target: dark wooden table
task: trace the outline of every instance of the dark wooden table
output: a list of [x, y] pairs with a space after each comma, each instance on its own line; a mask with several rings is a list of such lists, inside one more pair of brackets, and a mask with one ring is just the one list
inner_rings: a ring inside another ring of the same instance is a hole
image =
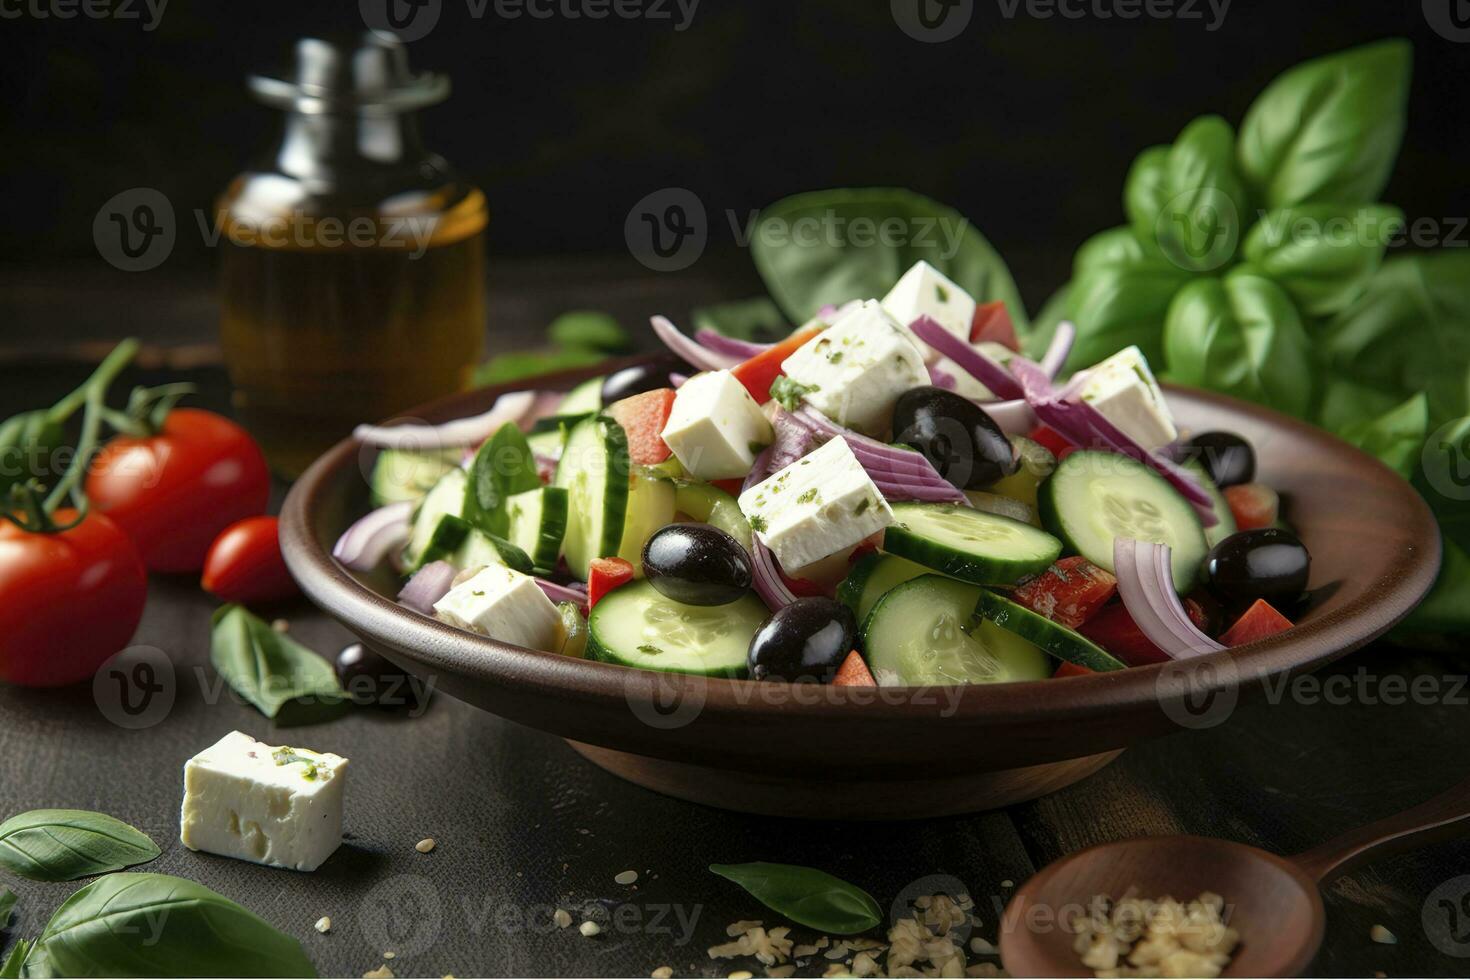
[[[1097, 842], [1144, 834], [1189, 833], [1227, 837], [1288, 854], [1433, 795], [1470, 771], [1462, 749], [1470, 735], [1464, 660], [1377, 644], [1269, 702], [1241, 706], [1224, 725], [1139, 745], [1095, 777], [1053, 796], [995, 813], [903, 824], [786, 821], [717, 811], [662, 797], [620, 782], [585, 763], [560, 741], [441, 697], [417, 718], [363, 710], [328, 725], [280, 730], [223, 692], [207, 664], [210, 600], [185, 579], [157, 579], [135, 643], [159, 648], [175, 663], [174, 704], [158, 724], [132, 731], [112, 724], [92, 690], [0, 690], [0, 816], [35, 807], [78, 807], [107, 811], [147, 831], [165, 850], [148, 869], [190, 877], [238, 900], [302, 941], [324, 975], [359, 975], [388, 961], [397, 975], [642, 976], [665, 964], [681, 975], [721, 976], [759, 963], [710, 960], [704, 953], [737, 918], [778, 918], [705, 869], [709, 863], [769, 860], [815, 865], [862, 885], [886, 904], [932, 875], [951, 876], [977, 898], [981, 936], [993, 939], [1010, 886], [1061, 855]], [[275, 870], [190, 852], [176, 841], [183, 761], [230, 730], [346, 754], [353, 764], [343, 849], [314, 875]], [[127, 293], [58, 275], [12, 279], [0, 288], [0, 416], [53, 399], [85, 373], [78, 356], [123, 334], [106, 312], [157, 345], [134, 380], [181, 376], [200, 383], [202, 403], [225, 408], [226, 384], [209, 348], [213, 329], [206, 282], [191, 279]], [[1323, 976], [1463, 976], [1470, 967], [1466, 922], [1447, 918], [1470, 884], [1469, 840], [1377, 862], [1327, 889], [1328, 935], [1315, 972]], [[708, 281], [652, 277], [614, 283], [586, 260], [577, 265], [572, 297], [558, 293], [548, 264], [501, 267], [492, 347], [527, 343], [559, 306], [594, 305], [600, 289], [616, 297], [620, 309], [682, 313], [691, 299], [739, 296]], [[2, 941], [35, 933], [74, 885], [43, 885], [0, 877], [21, 896], [17, 924]], [[329, 655], [348, 640], [347, 632], [303, 603], [280, 610], [296, 638]], [[605, 931], [592, 939], [550, 925], [555, 907], [600, 920]], [[1369, 940], [1376, 923], [1398, 936], [1393, 946]], [[641, 873], [635, 888], [612, 880], [627, 868]], [[424, 856], [413, 845], [431, 835], [439, 846]], [[322, 915], [334, 921], [326, 936], [312, 929]], [[829, 963], [820, 959], [801, 973], [819, 975]], [[1408, 681], [1430, 677], [1413, 696]]]

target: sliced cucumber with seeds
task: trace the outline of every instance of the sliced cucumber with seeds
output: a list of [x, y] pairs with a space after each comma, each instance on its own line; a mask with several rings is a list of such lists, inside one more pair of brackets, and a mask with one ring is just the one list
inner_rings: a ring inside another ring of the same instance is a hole
[[883, 550], [946, 574], [973, 583], [1006, 585], [1046, 568], [1061, 554], [1061, 543], [1049, 533], [1017, 520], [953, 504], [901, 503], [892, 506], [896, 523], [885, 530]]
[[707, 523], [731, 535], [748, 550], [752, 547], [752, 532], [748, 521], [741, 510], [735, 497], [721, 489], [705, 483], [684, 480], [675, 482], [675, 506], [677, 511], [699, 522]]
[[441, 519], [446, 516], [460, 517], [465, 513], [468, 488], [467, 472], [456, 467], [443, 474], [416, 508], [409, 541], [403, 552], [403, 564], [410, 568], [416, 568], [423, 564], [422, 557], [438, 527]]
[[566, 427], [559, 425], [553, 429], [532, 433], [527, 436], [527, 442], [535, 456], [557, 460], [561, 458], [568, 432]]
[[568, 491], [568, 524], [561, 549], [572, 572], [585, 581], [593, 559], [617, 554], [623, 535], [630, 484], [630, 465], [625, 432], [615, 421], [604, 417], [584, 419], [572, 429], [554, 483]]
[[1193, 586], [1207, 550], [1205, 534], [1192, 506], [1158, 474], [1131, 458], [1110, 452], [1078, 451], [1068, 456], [1041, 489], [1039, 503], [1043, 526], [1062, 539], [1067, 548], [1110, 572], [1114, 571], [1113, 543], [1116, 536], [1166, 544], [1171, 548], [1174, 585], [1181, 594]]
[[1124, 669], [1126, 665], [1080, 634], [1058, 623], [988, 590], [981, 590], [975, 610], [977, 614], [995, 625], [1032, 643], [1056, 658], [1099, 672]]
[[435, 561], [446, 561], [459, 570], [488, 565], [503, 565], [529, 575], [533, 569], [532, 561], [524, 551], [508, 541], [473, 526], [462, 518], [451, 515], [443, 515], [425, 546], [413, 570]]
[[1217, 519], [1216, 524], [1203, 528], [1207, 549], [1237, 531], [1237, 524], [1228, 502], [1198, 460], [1191, 460], [1182, 465], [1192, 473], [1211, 498], [1213, 511]]
[[537, 568], [550, 569], [555, 567], [567, 525], [568, 513], [568, 492], [562, 487], [542, 487], [513, 495], [507, 499], [508, 539], [528, 554]]
[[881, 598], [898, 585], [922, 576], [933, 574], [933, 570], [896, 556], [872, 552], [860, 559], [840, 584], [837, 591], [837, 598], [854, 611], [858, 624], [862, 623]]
[[647, 669], [704, 675], [738, 677], [746, 674], [748, 649], [753, 635], [771, 613], [753, 594], [722, 606], [697, 606], [680, 603], [661, 595], [648, 581], [637, 581], [618, 588], [604, 596], [593, 609], [588, 621], [589, 639], [586, 653], [593, 659]]
[[404, 450], [382, 449], [374, 461], [370, 484], [374, 505], [382, 505], [404, 501], [417, 501], [427, 494], [444, 474], [458, 467], [462, 450], [455, 449], [436, 452], [419, 452]]
[[975, 609], [983, 588], [937, 575], [926, 575], [898, 585], [881, 597], [863, 625], [863, 647], [870, 669], [881, 686], [915, 686], [1000, 683], [1044, 679], [1051, 675], [1051, 662], [1038, 647], [976, 618]]
[[572, 388], [557, 408], [557, 416], [585, 416], [599, 411], [602, 407], [602, 387], [605, 379], [600, 376], [583, 382]]

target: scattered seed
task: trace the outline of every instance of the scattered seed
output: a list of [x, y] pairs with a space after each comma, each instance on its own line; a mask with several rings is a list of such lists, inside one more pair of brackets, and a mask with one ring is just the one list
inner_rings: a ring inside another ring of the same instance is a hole
[[581, 923], [579, 927], [579, 932], [585, 937], [592, 937], [598, 935], [602, 929], [593, 921], [588, 920]]
[[395, 975], [388, 966], [385, 964], [362, 975], [365, 980], [393, 980]]
[[564, 909], [558, 908], [553, 912], [553, 920], [558, 928], [567, 928], [572, 922], [572, 917], [570, 913]]
[[636, 882], [639, 876], [637, 871], [633, 870], [626, 870], [616, 875], [614, 879], [617, 884], [622, 885], [630, 885]]
[[1375, 923], [1370, 930], [1370, 937], [1373, 942], [1381, 944], [1395, 944], [1399, 941], [1396, 936], [1384, 926]]
[[1006, 888], [1011, 888], [1014, 886], [1014, 882], [1010, 879], [1005, 879], [1001, 881], [1001, 887]]
[[987, 940], [979, 937], [971, 938], [970, 945], [971, 951], [977, 955], [994, 955], [998, 952], [995, 946]]
[[332, 921], [329, 917], [323, 915], [315, 924], [315, 929], [320, 933], [325, 934], [331, 929]]
[[391, 960], [396, 957], [396, 953], [392, 951], [386, 951], [382, 954], [384, 960]]
[[420, 853], [426, 854], [434, 850], [436, 846], [436, 841], [432, 838], [426, 838], [415, 844], [415, 849]]
[[742, 970], [733, 972], [728, 975], [728, 980], [753, 980], [754, 974], [749, 971]]
[[290, 625], [286, 619], [282, 618], [277, 618], [271, 624], [272, 630], [278, 633], [285, 633], [289, 631]]
[[651, 976], [652, 980], [669, 980], [673, 975], [673, 969], [669, 966], [661, 966], [652, 971]]

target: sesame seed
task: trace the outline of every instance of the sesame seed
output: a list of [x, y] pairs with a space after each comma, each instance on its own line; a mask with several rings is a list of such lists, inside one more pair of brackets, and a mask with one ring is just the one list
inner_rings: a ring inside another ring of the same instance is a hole
[[593, 937], [600, 933], [600, 927], [594, 922], [588, 920], [581, 923], [579, 927], [579, 932], [585, 937]]
[[426, 854], [434, 850], [436, 846], [436, 841], [432, 838], [426, 838], [415, 844], [415, 849], [420, 853]]
[[614, 881], [620, 885], [630, 885], [636, 882], [639, 876], [635, 870], [626, 870], [616, 875]]
[[1381, 944], [1395, 944], [1398, 942], [1397, 938], [1392, 932], [1382, 925], [1376, 924], [1371, 927], [1370, 936], [1373, 942]]
[[331, 929], [332, 921], [329, 917], [323, 915], [315, 924], [314, 928], [320, 933], [325, 934]]
[[572, 917], [568, 911], [558, 908], [553, 912], [553, 921], [558, 928], [564, 928], [569, 927], [572, 921]]

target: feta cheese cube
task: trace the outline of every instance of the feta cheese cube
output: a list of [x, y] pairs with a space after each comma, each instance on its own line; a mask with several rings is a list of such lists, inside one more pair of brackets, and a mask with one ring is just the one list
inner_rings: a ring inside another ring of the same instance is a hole
[[791, 380], [805, 387], [805, 402], [838, 423], [870, 435], [878, 435], [890, 428], [893, 406], [903, 392], [930, 382], [923, 356], [907, 331], [874, 300], [869, 300], [837, 319], [832, 326], [798, 349], [783, 362], [782, 370]]
[[530, 576], [501, 565], [489, 565], [455, 586], [434, 605], [436, 616], [440, 620], [502, 642], [538, 650], [557, 651], [561, 647], [563, 628], [560, 616], [555, 606]]
[[854, 455], [844, 438], [834, 439], [741, 494], [738, 503], [754, 531], [786, 571], [793, 570], [853, 546], [894, 522], [894, 515], [883, 496]]
[[[968, 342], [977, 303], [966, 291], [925, 261], [920, 260], [904, 274], [882, 301], [883, 308], [906, 329], [921, 315], [928, 315], [950, 333]], [[938, 355], [928, 344], [910, 335], [926, 358], [931, 360]]]
[[236, 730], [186, 762], [184, 770], [184, 796], [181, 811], [180, 840], [187, 848], [272, 866], [313, 872], [335, 851], [341, 842], [343, 801], [348, 762], [345, 757], [293, 747], [267, 745]]
[[1131, 345], [1089, 369], [1079, 397], [1091, 404], [1124, 433], [1148, 450], [1154, 450], [1175, 440], [1178, 433], [1159, 386], [1139, 348]]
[[688, 472], [699, 479], [708, 480], [742, 477], [749, 473], [756, 455], [774, 440], [772, 426], [743, 384], [728, 369], [697, 374], [689, 379], [678, 389], [669, 417], [661, 434], [665, 443]]

